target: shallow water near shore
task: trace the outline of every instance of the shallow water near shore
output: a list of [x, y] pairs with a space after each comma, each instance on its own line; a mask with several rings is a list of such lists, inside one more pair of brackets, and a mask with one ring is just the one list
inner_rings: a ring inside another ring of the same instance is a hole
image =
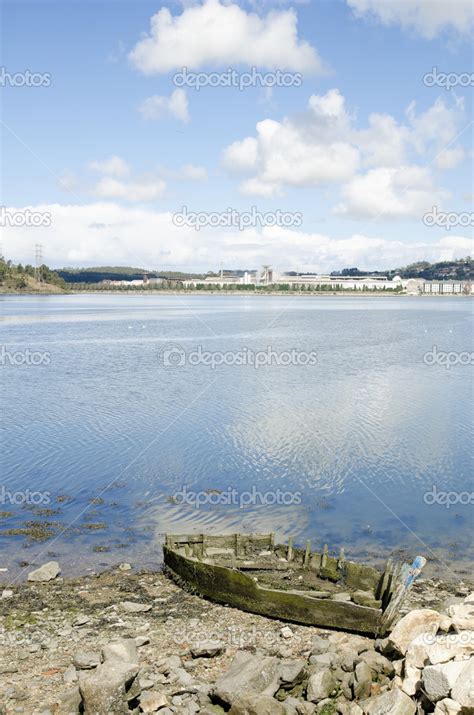
[[[3, 392], [1, 397], [4, 429], [0, 485], [0, 567], [8, 568], [8, 577], [19, 575], [26, 564], [58, 558], [66, 575], [105, 568], [122, 560], [153, 568], [161, 561], [161, 543], [165, 532], [275, 531], [281, 541], [291, 534], [299, 544], [310, 538], [315, 549], [327, 542], [332, 550], [344, 545], [347, 557], [379, 562], [400, 549], [408, 556], [421, 553], [433, 560], [435, 569], [444, 577], [467, 571], [472, 540], [473, 364], [444, 365], [432, 360], [433, 352], [472, 353], [473, 318], [470, 300], [366, 297], [140, 296], [75, 296], [0, 296]], [[260, 367], [248, 363], [250, 353], [261, 361]]]

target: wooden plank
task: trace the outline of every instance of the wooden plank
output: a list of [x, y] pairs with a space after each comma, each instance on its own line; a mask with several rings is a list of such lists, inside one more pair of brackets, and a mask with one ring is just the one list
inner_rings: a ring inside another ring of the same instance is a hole
[[293, 537], [289, 535], [288, 542], [287, 557], [287, 561], [290, 562], [293, 560]]

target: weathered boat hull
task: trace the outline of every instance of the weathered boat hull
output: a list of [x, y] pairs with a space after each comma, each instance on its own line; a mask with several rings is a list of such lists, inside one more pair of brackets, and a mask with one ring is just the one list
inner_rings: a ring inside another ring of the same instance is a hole
[[178, 554], [164, 546], [165, 565], [175, 574], [198, 593], [215, 601], [258, 614], [298, 623], [340, 629], [372, 635], [379, 631], [381, 611], [355, 604], [323, 599], [315, 599], [288, 592], [258, 587], [251, 577], [240, 571], [198, 561]]
[[[401, 602], [400, 583], [391, 565], [382, 573], [366, 565], [329, 557], [326, 548], [322, 554], [313, 554], [307, 546], [306, 550], [294, 549], [291, 542], [288, 546], [275, 546], [273, 534], [244, 535], [239, 534], [228, 536], [189, 535], [181, 536], [167, 535], [163, 548], [165, 567], [171, 578], [187, 589], [211, 600], [254, 613], [291, 622], [343, 630], [374, 636], [385, 635], [397, 613], [390, 606], [395, 600], [398, 608]], [[331, 583], [333, 589], [339, 583], [346, 589], [370, 591], [378, 608], [352, 602], [313, 596], [311, 591], [285, 590], [262, 585], [247, 573], [263, 571], [270, 567], [278, 573], [282, 570], [305, 574], [305, 578], [317, 577]], [[248, 548], [254, 548], [254, 557], [248, 557]], [[267, 554], [272, 556], [270, 565], [264, 561]], [[255, 551], [268, 548], [255, 557]]]

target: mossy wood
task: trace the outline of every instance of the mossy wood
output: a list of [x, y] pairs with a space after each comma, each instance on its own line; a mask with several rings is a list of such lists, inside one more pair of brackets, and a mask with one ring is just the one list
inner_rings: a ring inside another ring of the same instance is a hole
[[[291, 538], [288, 545], [275, 545], [275, 534], [193, 535], [167, 535], [163, 548], [165, 565], [169, 575], [184, 587], [209, 599], [255, 613], [297, 623], [333, 628], [371, 635], [382, 635], [387, 632], [402, 602], [402, 583], [397, 569], [389, 562], [383, 573], [370, 566], [345, 560], [343, 549], [338, 559], [330, 556], [326, 545], [322, 553], [311, 552], [310, 541], [304, 549], [295, 548]], [[396, 596], [397, 610], [392, 609]]]

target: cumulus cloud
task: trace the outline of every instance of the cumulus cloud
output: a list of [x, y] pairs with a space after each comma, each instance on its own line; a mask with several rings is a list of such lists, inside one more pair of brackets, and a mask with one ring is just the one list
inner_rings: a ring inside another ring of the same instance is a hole
[[158, 120], [168, 116], [174, 117], [186, 123], [190, 120], [187, 95], [183, 89], [176, 89], [169, 97], [157, 95], [154, 95], [144, 100], [138, 109], [144, 118], [148, 120]]
[[154, 200], [163, 197], [166, 187], [165, 181], [161, 179], [155, 179], [125, 182], [111, 177], [104, 177], [95, 185], [94, 192], [97, 196], [105, 198], [114, 198], [137, 202], [145, 202]]
[[114, 156], [109, 159], [102, 161], [89, 162], [88, 169], [105, 174], [94, 186], [88, 188], [97, 197], [107, 199], [117, 199], [129, 202], [147, 202], [162, 198], [166, 194], [167, 180], [193, 182], [205, 181], [208, 177], [207, 171], [205, 167], [188, 163], [174, 169], [165, 167], [159, 167], [152, 173], [139, 176], [131, 176], [131, 169], [120, 157]]
[[241, 187], [244, 193], [265, 196], [277, 195], [284, 186], [312, 186], [348, 180], [357, 170], [359, 162], [359, 152], [351, 143], [347, 133], [349, 118], [346, 112], [344, 99], [337, 90], [332, 90], [323, 96], [314, 96], [310, 98], [306, 115], [295, 119], [285, 118], [282, 122], [266, 119], [256, 124], [256, 137], [248, 137], [229, 146], [223, 153], [223, 163], [230, 170], [257, 173], [254, 177], [246, 180]]
[[255, 135], [233, 142], [223, 151], [223, 166], [231, 173], [244, 175], [240, 187], [242, 194], [264, 197], [278, 196], [288, 187], [343, 185], [344, 202], [336, 208], [340, 214], [359, 216], [376, 216], [384, 212], [388, 218], [416, 215], [426, 203], [442, 197], [443, 192], [436, 188], [431, 170], [421, 168], [433, 163], [440, 169], [454, 168], [464, 157], [464, 149], [453, 143], [464, 115], [463, 101], [455, 99], [449, 107], [441, 98], [425, 111], [418, 114], [414, 102], [407, 107], [404, 123], [399, 123], [392, 115], [372, 113], [365, 128], [356, 127], [357, 116], [347, 109], [345, 99], [336, 88], [323, 95], [312, 95], [304, 112], [278, 121], [267, 119], [257, 123]]
[[397, 169], [393, 168], [379, 168], [370, 170], [367, 174], [357, 176], [348, 183], [343, 190], [344, 198], [343, 202], [335, 207], [335, 212], [341, 214], [348, 214], [353, 217], [370, 218], [398, 219], [412, 217], [421, 219], [424, 214], [447, 197], [447, 193], [435, 188], [432, 174], [428, 168], [415, 166], [404, 166]]
[[110, 175], [110, 176], [121, 177], [127, 176], [130, 172], [130, 168], [126, 162], [119, 156], [114, 155], [107, 159], [91, 161], [88, 166], [89, 169], [98, 173]]
[[347, 0], [347, 4], [351, 7], [357, 16], [369, 15], [385, 25], [397, 25], [416, 32], [426, 39], [432, 39], [448, 29], [460, 35], [469, 35], [474, 27], [474, 5], [471, 0]]
[[164, 73], [184, 67], [194, 70], [206, 66], [244, 65], [286, 70], [322, 72], [323, 65], [315, 48], [298, 37], [297, 18], [294, 10], [274, 10], [263, 16], [246, 11], [237, 4], [222, 2], [218, 0], [204, 0], [203, 4], [189, 6], [179, 15], [173, 16], [168, 8], [162, 8], [151, 18], [149, 34], [138, 42], [129, 55], [131, 63], [145, 74]]
[[[405, 242], [357, 234], [337, 239], [324, 234], [277, 228], [251, 229], [242, 232], [204, 229], [198, 232], [189, 227], [175, 227], [171, 212], [160, 212], [141, 206], [125, 206], [106, 201], [80, 205], [47, 204], [29, 207], [33, 211], [50, 212], [52, 219], [50, 227], [36, 227], [34, 239], [28, 227], [4, 227], [4, 252], [18, 262], [31, 263], [34, 255], [34, 244], [39, 241], [44, 245], [45, 260], [51, 265], [109, 265], [113, 255], [113, 262], [124, 265], [164, 266], [204, 270], [217, 266], [221, 261], [229, 266], [256, 266], [269, 262], [282, 271], [303, 267], [320, 272], [357, 264], [362, 269], [389, 268], [419, 260], [446, 260], [472, 254], [472, 240], [459, 236], [443, 236], [434, 240]], [[26, 207], [7, 207], [7, 211], [21, 211]]]

